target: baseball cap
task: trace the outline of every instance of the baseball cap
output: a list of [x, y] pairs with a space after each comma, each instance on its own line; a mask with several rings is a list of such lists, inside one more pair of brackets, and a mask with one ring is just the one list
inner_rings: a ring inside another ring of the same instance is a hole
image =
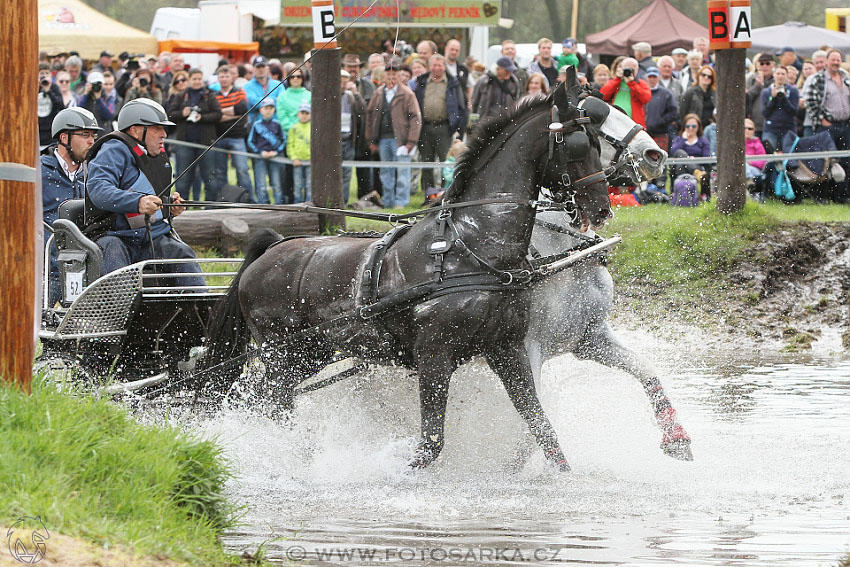
[[514, 72], [518, 69], [516, 66], [510, 58], [511, 57], [503, 56], [496, 61], [496, 65], [505, 69], [510, 72]]
[[298, 112], [304, 112], [311, 113], [311, 104], [309, 103], [303, 103], [299, 108]]
[[261, 55], [258, 55], [253, 59], [252, 64], [254, 67], [261, 66], [268, 66], [268, 62], [267, 58]]
[[101, 52], [99, 57], [113, 57], [113, 54], [108, 51], [105, 50]]
[[565, 74], [567, 70], [567, 68], [571, 66], [570, 64], [566, 64], [559, 68], [559, 74]]
[[660, 76], [660, 74], [659, 69], [655, 66], [651, 66], [646, 69], [645, 74], [647, 76]]
[[632, 45], [632, 51], [651, 52], [651, 45], [647, 42], [638, 42]]
[[687, 55], [689, 51], [683, 48], [676, 48], [674, 49], [673, 49], [671, 54], [674, 55]]
[[264, 98], [260, 103], [258, 108], [263, 108], [269, 106], [275, 107], [275, 101], [271, 98]]
[[576, 46], [576, 40], [573, 38], [568, 38], [564, 40], [563, 39], [562, 46], [564, 47], [575, 48]]
[[776, 55], [781, 55], [787, 52], [790, 52], [795, 53], [795, 49], [793, 47], [789, 46], [785, 46], [777, 51], [776, 50]]
[[771, 54], [767, 53], [763, 53], [758, 57], [757, 62], [761, 62], [766, 61], [773, 62], [774, 58]]
[[97, 71], [93, 71], [88, 74], [87, 79], [87, 83], [91, 84], [98, 83], [104, 83], [104, 77], [102, 73]]

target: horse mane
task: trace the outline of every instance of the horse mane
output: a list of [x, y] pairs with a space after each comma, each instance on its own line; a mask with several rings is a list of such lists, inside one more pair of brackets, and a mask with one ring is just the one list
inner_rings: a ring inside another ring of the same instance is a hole
[[446, 192], [444, 198], [450, 200], [462, 196], [469, 181], [478, 170], [475, 166], [477, 161], [494, 140], [514, 121], [527, 113], [531, 113], [538, 110], [542, 107], [552, 107], [553, 94], [544, 97], [528, 97], [517, 105], [513, 110], [506, 114], [501, 114], [484, 120], [477, 126], [473, 136], [466, 149], [456, 163], [452, 185]]

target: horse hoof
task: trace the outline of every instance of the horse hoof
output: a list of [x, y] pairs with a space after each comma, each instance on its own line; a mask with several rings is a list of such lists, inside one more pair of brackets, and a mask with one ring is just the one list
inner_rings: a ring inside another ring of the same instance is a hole
[[408, 463], [411, 468], [420, 469], [425, 468], [434, 462], [440, 454], [441, 448], [430, 444], [422, 444], [416, 451], [412, 460]]
[[560, 449], [556, 449], [547, 453], [547, 459], [550, 464], [559, 472], [571, 472], [571, 468], [568, 463], [568, 462]]
[[669, 456], [678, 460], [687, 461], [692, 461], [693, 459], [689, 440], [676, 440], [665, 443], [661, 443], [661, 447], [664, 453]]
[[555, 468], [557, 472], [562, 473], [571, 472], [571, 468], [565, 458], [564, 460], [557, 462], [552, 463]]

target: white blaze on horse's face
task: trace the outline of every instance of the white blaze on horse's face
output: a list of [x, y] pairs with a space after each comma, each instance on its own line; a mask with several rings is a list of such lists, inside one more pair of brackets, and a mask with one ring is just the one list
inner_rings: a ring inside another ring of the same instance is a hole
[[[660, 176], [664, 170], [664, 165], [667, 158], [667, 152], [660, 148], [646, 131], [641, 131], [629, 142], [628, 147], [638, 160], [638, 168], [642, 179], [635, 179], [634, 169], [629, 168], [624, 172], [631, 178], [633, 182], [638, 183], [642, 180], [650, 180]], [[602, 133], [621, 141], [636, 124], [629, 116], [612, 106], [608, 116], [599, 128]], [[617, 150], [600, 137], [601, 145], [601, 158], [603, 165], [610, 163]]]

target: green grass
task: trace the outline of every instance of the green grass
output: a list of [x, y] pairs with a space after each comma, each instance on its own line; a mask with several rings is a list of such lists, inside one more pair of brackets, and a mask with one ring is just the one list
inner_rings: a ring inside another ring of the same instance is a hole
[[139, 425], [122, 406], [81, 393], [63, 392], [42, 377], [35, 377], [30, 397], [9, 386], [0, 386], [0, 521], [10, 526], [21, 516], [40, 516], [48, 529], [83, 538], [105, 546], [126, 545], [138, 554], [163, 555], [197, 565], [235, 565], [239, 560], [223, 553], [218, 537], [234, 524], [236, 508], [224, 498], [224, 485], [231, 472], [215, 443], [201, 440], [173, 428]]

